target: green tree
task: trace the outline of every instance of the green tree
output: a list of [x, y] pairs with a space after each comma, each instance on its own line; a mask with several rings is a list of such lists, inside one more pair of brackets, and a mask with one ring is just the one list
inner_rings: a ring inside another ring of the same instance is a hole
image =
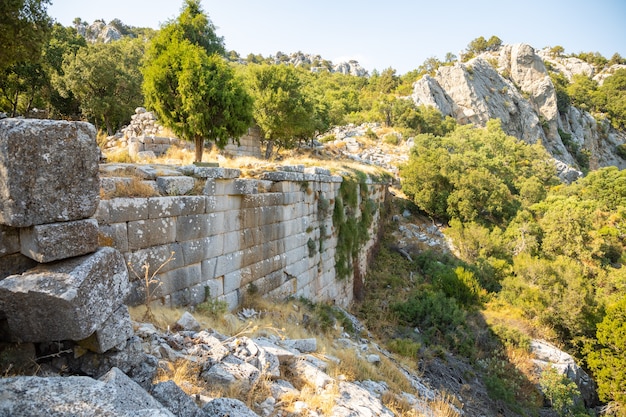
[[147, 106], [155, 110], [163, 124], [171, 129], [182, 138], [195, 143], [195, 162], [202, 161], [204, 140], [212, 141], [222, 148], [228, 143], [229, 138], [238, 138], [252, 125], [251, 100], [240, 80], [236, 78], [234, 72], [218, 54], [208, 56], [203, 48], [193, 44], [187, 40], [173, 38], [167, 49], [149, 60], [143, 71], [144, 75], [143, 89]]
[[200, 0], [185, 0], [183, 7], [179, 16], [174, 20], [169, 22], [159, 31], [158, 35], [152, 42], [152, 48], [156, 54], [167, 48], [168, 44], [171, 39], [186, 39], [191, 43], [204, 49], [209, 56], [215, 53], [221, 55], [225, 55], [224, 39], [216, 35], [216, 27], [202, 8]]
[[0, 72], [18, 62], [25, 62], [34, 63], [38, 62], [41, 56], [41, 49], [47, 41], [52, 23], [46, 9], [49, 0], [4, 0], [2, 4], [2, 11], [0, 15]]
[[575, 74], [572, 78], [571, 82], [567, 87], [567, 91], [568, 95], [571, 99], [573, 105], [583, 110], [590, 111], [594, 109], [594, 96], [598, 86], [597, 82], [583, 74]]
[[195, 162], [202, 161], [204, 143], [206, 139], [221, 147], [225, 146], [230, 138], [238, 139], [252, 124], [251, 107], [251, 100], [234, 71], [220, 54], [224, 54], [223, 40], [215, 34], [215, 27], [202, 9], [199, 0], [186, 0], [180, 15], [161, 29], [151, 41], [142, 71], [144, 78], [142, 87], [145, 97], [147, 106], [155, 110], [162, 123], [184, 139], [195, 143]]
[[292, 148], [297, 144], [297, 140], [313, 136], [317, 126], [313, 104], [310, 98], [305, 95], [302, 82], [295, 68], [285, 65], [273, 65], [261, 64], [250, 68], [248, 75], [248, 88], [254, 100], [254, 108], [253, 113], [254, 119], [261, 129], [263, 137], [266, 142], [266, 158], [271, 158], [274, 146], [281, 148]]
[[98, 126], [103, 126], [111, 136], [123, 123], [127, 122], [135, 107], [142, 103], [140, 61], [143, 55], [143, 41], [136, 39], [125, 38], [107, 44], [97, 43], [79, 49], [75, 56], [70, 54], [66, 55], [62, 67], [63, 75], [58, 78], [58, 85], [61, 92], [67, 98], [70, 93], [80, 102], [80, 106], [83, 116], [92, 121]]
[[560, 417], [574, 416], [575, 399], [580, 396], [580, 392], [576, 384], [564, 375], [560, 373], [553, 367], [549, 366], [542, 371], [540, 385], [545, 396], [549, 400], [552, 407]]
[[601, 400], [608, 402], [615, 402], [622, 412], [626, 411], [626, 359], [626, 297], [622, 297], [619, 301], [609, 307], [603, 321], [597, 325], [597, 340], [599, 346], [591, 348], [587, 358], [587, 362], [598, 384], [598, 393]]
[[80, 116], [80, 104], [71, 92], [67, 90], [65, 98], [56, 87], [60, 78], [64, 76], [62, 65], [65, 57], [74, 57], [79, 49], [87, 45], [85, 38], [79, 35], [75, 29], [71, 27], [65, 27], [58, 23], [55, 23], [52, 29], [52, 33], [49, 41], [43, 50], [43, 63], [45, 71], [47, 75], [47, 84], [43, 89], [42, 94], [47, 105], [47, 112], [49, 117], [54, 118], [76, 118]]
[[598, 89], [596, 96], [596, 105], [601, 111], [605, 111], [608, 115], [614, 128], [618, 129], [622, 129], [626, 128], [626, 69], [618, 69], [612, 76], [607, 78], [602, 85]]
[[27, 115], [33, 107], [33, 104], [40, 91], [47, 83], [47, 78], [44, 69], [40, 63], [20, 61], [5, 69], [4, 73], [0, 79], [0, 91], [3, 95], [0, 99], [0, 104], [3, 109], [8, 110], [11, 118], [21, 114]]

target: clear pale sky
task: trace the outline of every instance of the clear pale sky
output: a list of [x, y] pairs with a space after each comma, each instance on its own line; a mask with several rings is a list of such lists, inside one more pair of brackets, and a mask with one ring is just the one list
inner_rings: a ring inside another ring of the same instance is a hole
[[[288, 53], [300, 51], [319, 55], [336, 63], [355, 58], [368, 71], [395, 68], [399, 74], [418, 68], [429, 56], [444, 60], [447, 51], [457, 55], [475, 38], [497, 36], [506, 44], [526, 43], [538, 49], [548, 46], [562, 45], [566, 53], [599, 52], [608, 59], [616, 52], [626, 58], [626, 0], [517, 0], [464, 0], [387, 0], [372, 2], [365, 0], [201, 0], [204, 10], [217, 28], [217, 35], [224, 37], [227, 50], [236, 50], [243, 58], [249, 54], [275, 55], [277, 51]], [[51, 0], [48, 10], [49, 15], [65, 26], [70, 26], [76, 16], [89, 23], [102, 18], [107, 22], [117, 18], [129, 26], [156, 28], [179, 15], [184, 0]]]

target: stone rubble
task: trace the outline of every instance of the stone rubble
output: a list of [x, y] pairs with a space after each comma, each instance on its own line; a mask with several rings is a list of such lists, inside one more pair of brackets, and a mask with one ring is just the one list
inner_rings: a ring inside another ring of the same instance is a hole
[[[285, 408], [305, 389], [311, 389], [318, 395], [333, 399], [332, 416], [391, 416], [395, 415], [381, 402], [384, 395], [397, 395], [412, 399], [414, 408], [422, 412], [429, 409], [427, 404], [439, 395], [416, 376], [407, 376], [416, 390], [410, 393], [393, 394], [384, 382], [371, 380], [348, 382], [344, 377], [334, 378], [326, 373], [329, 361], [339, 360], [319, 353], [315, 339], [284, 339], [272, 333], [254, 337], [243, 336], [229, 337], [210, 329], [199, 329], [193, 316], [186, 311], [174, 327], [182, 330], [162, 332], [149, 323], [133, 323], [135, 334], [126, 345], [99, 356], [89, 353], [78, 356], [70, 351], [79, 351], [79, 346], [71, 346], [51, 362], [42, 365], [50, 377], [19, 377], [0, 379], [0, 391], [7, 401], [0, 402], [0, 416], [14, 411], [26, 416], [45, 411], [54, 417], [59, 410], [82, 416], [115, 415], [120, 416], [155, 415], [171, 416], [292, 416], [297, 415], [320, 416], [326, 415], [305, 402], [294, 403], [296, 415]], [[182, 390], [189, 388], [197, 392], [199, 387], [190, 385], [195, 382], [227, 392], [229, 388], [237, 386], [252, 390], [260, 384], [267, 384], [268, 397], [249, 406], [235, 398], [214, 398], [206, 391], [189, 396]], [[379, 367], [381, 356], [390, 358], [390, 354], [368, 340], [345, 333], [336, 344]], [[182, 360], [191, 363], [197, 373], [179, 387], [172, 380], [152, 383], [158, 370], [180, 366]], [[72, 376], [60, 378], [57, 374], [79, 371], [95, 378]], [[434, 416], [431, 410], [423, 415]], [[186, 329], [180, 323], [189, 323]]]

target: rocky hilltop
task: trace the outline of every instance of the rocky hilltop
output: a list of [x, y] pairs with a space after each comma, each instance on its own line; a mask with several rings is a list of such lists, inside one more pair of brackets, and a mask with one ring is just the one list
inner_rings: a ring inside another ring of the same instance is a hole
[[496, 51], [486, 52], [466, 62], [457, 62], [450, 66], [441, 66], [433, 76], [426, 75], [414, 84], [412, 98], [417, 105], [431, 105], [437, 108], [446, 116], [451, 116], [461, 123], [472, 123], [483, 127], [490, 118], [499, 118], [506, 132], [531, 144], [540, 141], [556, 159], [574, 167], [581, 167], [573, 149], [585, 150], [590, 154], [589, 169], [613, 165], [623, 169], [626, 165], [626, 161], [616, 155], [616, 147], [624, 141], [624, 134], [613, 129], [607, 120], [597, 120], [589, 113], [570, 105], [566, 112], [560, 112], [557, 106], [556, 91], [546, 67], [546, 62], [550, 62], [552, 68], [570, 78], [574, 74], [584, 74], [597, 77], [600, 82], [616, 68], [611, 68], [597, 74], [592, 66], [576, 58], [553, 58], [545, 51], [538, 53], [528, 44], [503, 45]]

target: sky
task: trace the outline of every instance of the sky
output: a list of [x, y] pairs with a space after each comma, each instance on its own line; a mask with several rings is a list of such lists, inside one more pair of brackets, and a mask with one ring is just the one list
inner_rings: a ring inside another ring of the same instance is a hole
[[[386, 0], [374, 2], [362, 0], [201, 0], [202, 7], [216, 27], [216, 34], [224, 38], [226, 49], [236, 51], [244, 58], [250, 53], [266, 56], [300, 51], [318, 55], [335, 63], [355, 59], [368, 71], [394, 68], [398, 75], [416, 69], [427, 59], [433, 57], [443, 60], [448, 52], [459, 55], [471, 41], [481, 36], [488, 39], [494, 34], [505, 44], [526, 43], [537, 49], [549, 46], [563, 46], [565, 53], [598, 52], [609, 59], [615, 52], [626, 58], [626, 0], [620, 0], [471, 0]], [[76, 16], [90, 23], [97, 19], [104, 19], [107, 23], [117, 17], [128, 26], [157, 28], [180, 13], [184, 0], [52, 0], [47, 10], [51, 17], [65, 26], [70, 26]]]

